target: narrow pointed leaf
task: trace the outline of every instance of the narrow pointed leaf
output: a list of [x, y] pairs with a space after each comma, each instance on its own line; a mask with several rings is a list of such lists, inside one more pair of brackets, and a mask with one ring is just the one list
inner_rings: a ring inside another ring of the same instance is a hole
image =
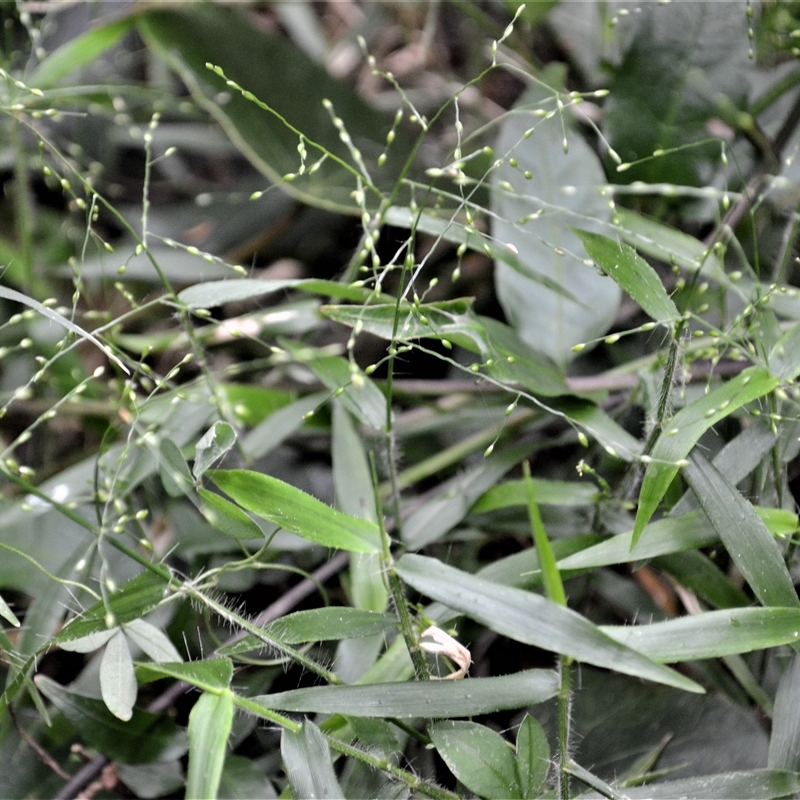
[[[274, 621], [264, 628], [265, 635], [278, 642], [290, 644], [358, 638], [362, 638], [385, 632], [397, 626], [398, 622], [394, 615], [346, 607], [327, 607], [296, 612]], [[265, 643], [250, 634], [235, 643], [221, 648], [218, 652], [222, 655], [231, 655], [255, 649], [264, 649]]]
[[367, 717], [463, 717], [538, 704], [554, 696], [558, 689], [556, 674], [548, 670], [529, 670], [506, 676], [455, 681], [406, 682], [313, 687], [254, 697], [253, 701], [267, 708], [287, 711], [311, 713], [337, 713], [345, 709], [348, 715]]
[[339, 785], [332, 765], [329, 747], [319, 728], [307, 719], [298, 733], [284, 728], [281, 738], [281, 755], [294, 798], [343, 798], [344, 794]]
[[545, 732], [537, 720], [526, 714], [518, 730], [516, 746], [516, 756], [522, 800], [532, 800], [540, 795], [546, 781], [550, 766], [550, 748]]
[[190, 683], [206, 692], [217, 693], [229, 687], [233, 674], [233, 662], [227, 658], [214, 658], [189, 662], [169, 663], [145, 663], [137, 665], [137, 673], [143, 684], [166, 677], [172, 678]]
[[751, 607], [718, 610], [645, 625], [619, 626], [605, 626], [601, 628], [606, 634], [660, 663], [670, 663], [718, 657], [800, 642], [800, 608], [772, 608]]
[[132, 660], [126, 637], [122, 630], [118, 629], [106, 645], [100, 668], [100, 686], [103, 699], [110, 711], [118, 718], [124, 721], [130, 720], [137, 695], [137, 684]]
[[630, 246], [599, 234], [575, 229], [574, 231], [581, 240], [587, 253], [604, 272], [610, 277], [656, 322], [672, 322], [680, 318], [680, 314], [655, 270]]
[[750, 502], [725, 478], [716, 467], [696, 453], [690, 465], [686, 468], [685, 475], [701, 506], [740, 571], [761, 603], [766, 606], [800, 607], [800, 603], [791, 578], [778, 545]]
[[800, 654], [795, 653], [781, 677], [775, 698], [768, 757], [768, 766], [772, 769], [788, 769], [800, 772]]
[[206, 521], [222, 533], [235, 539], [247, 540], [257, 538], [262, 538], [264, 534], [260, 527], [238, 506], [221, 496], [200, 487], [197, 491], [201, 501], [201, 511]]
[[327, 547], [366, 553], [379, 551], [379, 531], [376, 523], [350, 516], [331, 508], [313, 497], [292, 486], [274, 478], [256, 472], [244, 470], [215, 470], [208, 473], [215, 484], [244, 508], [312, 542]]
[[582, 616], [539, 595], [490, 582], [448, 566], [434, 559], [408, 553], [397, 563], [397, 571], [404, 581], [422, 593], [472, 618], [491, 629], [514, 640], [573, 657], [577, 660], [695, 692], [703, 692], [697, 684], [672, 670], [659, 665], [608, 636]]
[[444, 721], [430, 726], [428, 732], [438, 752], [456, 778], [473, 792], [483, 798], [503, 800], [522, 796], [513, 751], [508, 743], [495, 731], [476, 723], [461, 721]]
[[123, 625], [123, 628], [129, 639], [133, 642], [155, 662], [182, 662], [183, 658], [164, 632], [142, 619], [137, 619]]
[[190, 712], [188, 728], [189, 746], [189, 760], [187, 774], [186, 798], [216, 798], [218, 791], [224, 763], [227, 752], [227, 742], [232, 727], [234, 706], [232, 693], [226, 689], [219, 693], [204, 692]]
[[186, 495], [194, 487], [194, 482], [186, 461], [177, 445], [171, 439], [162, 439], [159, 445], [159, 472], [164, 488], [171, 497], [180, 497]]
[[[556, 481], [532, 478], [536, 500], [541, 505], [590, 506], [595, 502], [598, 496], [597, 487], [590, 484], [570, 481]], [[525, 482], [521, 479], [502, 482], [488, 489], [470, 509], [470, 513], [482, 513], [514, 506], [524, 506], [528, 503]]]
[[751, 367], [736, 377], [682, 409], [665, 427], [654, 447], [651, 455], [652, 459], [646, 470], [639, 497], [639, 504], [633, 533], [632, 546], [636, 544], [645, 526], [657, 508], [679, 468], [678, 462], [684, 460], [701, 436], [711, 427], [740, 407], [772, 391], [780, 381], [766, 369], [759, 367]]

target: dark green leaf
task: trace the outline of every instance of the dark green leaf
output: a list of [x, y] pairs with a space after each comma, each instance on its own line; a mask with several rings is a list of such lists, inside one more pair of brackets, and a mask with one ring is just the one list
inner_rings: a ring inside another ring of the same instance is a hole
[[232, 538], [245, 540], [264, 537], [261, 529], [241, 508], [222, 497], [203, 488], [198, 488], [198, 495], [201, 500], [201, 511], [205, 519], [214, 527]]
[[698, 685], [675, 672], [656, 664], [637, 652], [616, 642], [579, 614], [536, 594], [490, 582], [419, 555], [407, 554], [397, 563], [397, 571], [404, 581], [422, 593], [472, 618], [499, 633], [518, 641], [567, 655], [581, 661], [695, 692], [703, 692]]
[[190, 662], [167, 663], [146, 663], [137, 665], [137, 673], [143, 683], [149, 682], [167, 677], [188, 682], [209, 693], [217, 693], [229, 687], [233, 674], [233, 664], [229, 658], [215, 658]]
[[800, 771], [800, 655], [795, 653], [787, 665], [778, 685], [774, 707], [769, 748], [768, 765], [771, 769], [787, 769]]
[[456, 778], [474, 793], [489, 800], [522, 797], [516, 765], [512, 748], [498, 733], [482, 725], [470, 722], [446, 721], [429, 726], [428, 731], [432, 741], [440, 755]]
[[364, 685], [314, 687], [255, 697], [253, 701], [267, 708], [298, 712], [317, 713], [336, 713], [346, 709], [348, 715], [368, 717], [456, 717], [469, 716], [534, 705], [554, 696], [557, 691], [556, 674], [546, 670], [529, 670], [511, 675], [499, 677], [466, 679], [461, 681], [406, 682]]
[[550, 766], [550, 748], [545, 732], [537, 720], [526, 713], [517, 733], [516, 752], [517, 767], [521, 791], [521, 797], [525, 800], [532, 800], [540, 795], [546, 781]]
[[112, 715], [101, 700], [84, 696], [69, 690], [43, 675], [35, 677], [36, 686], [63, 714], [87, 744], [114, 760], [129, 764], [142, 764], [154, 761], [167, 762], [179, 757], [186, 752], [187, 744], [185, 733], [170, 718], [135, 709], [130, 721], [124, 722]]
[[255, 472], [244, 470], [215, 470], [208, 473], [210, 478], [224, 491], [243, 507], [287, 530], [322, 546], [366, 553], [379, 551], [379, 530], [376, 524], [367, 520], [351, 517], [328, 506], [298, 489], [274, 478]]
[[800, 607], [800, 602], [779, 547], [769, 530], [758, 515], [750, 502], [733, 486], [729, 483], [715, 466], [696, 453], [685, 471], [686, 478], [709, 520], [742, 574], [759, 600], [766, 606]]

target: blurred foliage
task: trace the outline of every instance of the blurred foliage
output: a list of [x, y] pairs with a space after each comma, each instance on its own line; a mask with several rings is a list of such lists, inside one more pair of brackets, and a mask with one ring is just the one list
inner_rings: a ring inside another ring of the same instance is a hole
[[4, 684], [0, 714], [0, 795], [7, 797], [574, 797], [784, 797], [800, 795], [800, 602], [797, 597], [800, 331], [799, 257], [800, 27], [797, 3], [608, 2], [604, 0], [445, 2], [55, 3], [1, 3], [0, 92], [0, 610]]

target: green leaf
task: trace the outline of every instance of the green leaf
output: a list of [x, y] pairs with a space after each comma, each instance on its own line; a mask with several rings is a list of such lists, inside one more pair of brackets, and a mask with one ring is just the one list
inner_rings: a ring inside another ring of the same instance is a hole
[[[328, 607], [296, 612], [285, 616], [265, 626], [264, 633], [273, 640], [286, 644], [292, 644], [353, 638], [362, 638], [387, 631], [397, 626], [398, 621], [394, 615], [347, 607]], [[222, 655], [230, 655], [265, 648], [264, 642], [252, 635], [247, 635], [235, 643], [222, 647], [218, 652]]]
[[[113, 614], [117, 625], [130, 622], [143, 616], [156, 608], [162, 602], [167, 585], [166, 579], [150, 570], [146, 570], [122, 586], [108, 598], [108, 606]], [[52, 640], [52, 645], [84, 638], [89, 635], [109, 629], [106, 621], [107, 607], [102, 601], [98, 602], [64, 626]]]
[[180, 497], [189, 493], [195, 485], [186, 461], [177, 445], [171, 439], [162, 439], [159, 443], [159, 453], [160, 459], [159, 472], [164, 488], [171, 497]]
[[750, 502], [733, 486], [729, 483], [715, 466], [696, 453], [692, 458], [692, 463], [685, 469], [685, 476], [709, 520], [740, 571], [761, 603], [766, 606], [800, 607], [800, 603], [791, 578], [778, 545]]
[[215, 658], [190, 662], [168, 663], [139, 663], [135, 669], [142, 683], [150, 682], [167, 677], [190, 683], [207, 693], [217, 693], [229, 687], [233, 676], [233, 662], [228, 658]]
[[496, 632], [518, 641], [572, 657], [577, 660], [695, 692], [703, 692], [698, 685], [675, 672], [654, 663], [634, 650], [620, 645], [579, 614], [536, 594], [490, 582], [443, 564], [434, 559], [407, 553], [399, 561], [396, 568], [401, 578], [418, 591], [472, 618]]
[[800, 774], [784, 770], [774, 770], [766, 769], [743, 772], [721, 773], [658, 783], [624, 790], [624, 796], [632, 800], [675, 800], [675, 798], [693, 798], [693, 800], [740, 800], [745, 797], [751, 800], [771, 800], [795, 795], [800, 789]]
[[163, 631], [143, 619], [137, 619], [125, 624], [123, 628], [129, 639], [135, 644], [155, 662], [183, 662], [181, 655]]
[[778, 340], [772, 348], [768, 360], [770, 370], [784, 381], [794, 380], [800, 373], [800, 324], [797, 324], [784, 333]]
[[543, 702], [556, 694], [558, 688], [555, 673], [547, 670], [528, 670], [506, 676], [486, 678], [474, 678], [458, 681], [405, 682], [313, 687], [254, 697], [253, 701], [267, 708], [306, 713], [337, 713], [345, 709], [348, 715], [364, 717], [459, 717], [490, 713], [500, 710], [518, 708]]
[[14, 614], [1, 595], [0, 598], [0, 616], [16, 627], [20, 627], [21, 623]]
[[208, 473], [216, 485], [246, 509], [310, 541], [323, 546], [357, 552], [370, 553], [379, 551], [379, 530], [376, 524], [367, 520], [351, 517], [328, 506], [298, 489], [274, 478], [247, 470], [214, 470]]
[[680, 314], [655, 270], [629, 246], [602, 235], [581, 230], [573, 229], [582, 242], [586, 251], [599, 267], [610, 277], [656, 322], [672, 322], [680, 318]]
[[679, 584], [692, 591], [716, 608], [732, 608], [746, 606], [751, 603], [751, 598], [746, 594], [706, 555], [695, 550], [658, 557], [653, 562], [655, 566], [671, 575]]
[[120, 720], [127, 721], [131, 719], [138, 689], [132, 660], [125, 635], [122, 630], [118, 629], [106, 644], [100, 667], [99, 677], [102, 697], [108, 709]]
[[44, 90], [55, 86], [63, 77], [79, 67], [92, 61], [120, 39], [134, 25], [135, 19], [132, 15], [91, 29], [61, 46], [39, 63], [31, 75], [25, 81], [28, 86]]
[[800, 609], [775, 607], [767, 608], [752, 607], [712, 611], [645, 625], [621, 626], [601, 626], [602, 631], [616, 640], [642, 653], [655, 662], [670, 663], [711, 658], [800, 642]]
[[377, 523], [377, 516], [375, 506], [375, 492], [370, 467], [360, 438], [351, 417], [345, 409], [343, 404], [337, 397], [332, 404], [333, 415], [332, 424], [332, 455], [334, 482], [336, 493], [336, 506], [339, 510], [352, 516], [366, 519]]
[[247, 540], [264, 537], [263, 531], [241, 508], [222, 497], [203, 488], [199, 488], [198, 492], [201, 502], [200, 508], [204, 518], [215, 528], [223, 533], [236, 539]]
[[103, 646], [118, 632], [119, 628], [115, 627], [110, 629], [100, 630], [81, 638], [62, 642], [59, 646], [63, 650], [70, 652], [87, 653], [93, 652]]
[[64, 715], [69, 722], [88, 745], [95, 748], [111, 759], [129, 764], [141, 764], [155, 761], [168, 762], [180, 757], [186, 752], [186, 737], [184, 731], [167, 717], [135, 709], [130, 721], [124, 722], [112, 715], [103, 701], [73, 692], [43, 675], [37, 675], [34, 680], [37, 687]]
[[679, 462], [683, 462], [700, 437], [711, 427], [740, 407], [772, 391], [780, 381], [763, 367], [750, 367], [731, 380], [686, 406], [666, 424], [652, 451], [639, 496], [639, 504], [633, 533], [632, 546], [636, 545], [643, 530], [662, 499], [679, 468]]
[[217, 421], [212, 426], [201, 438], [197, 443], [193, 472], [195, 479], [199, 481], [212, 464], [219, 460], [232, 448], [236, 441], [236, 432], [229, 423]]
[[333, 767], [328, 744], [318, 727], [306, 719], [298, 732], [284, 729], [281, 736], [281, 755], [294, 798], [343, 798], [344, 795], [338, 783]]
[[226, 689], [218, 693], [204, 692], [191, 710], [188, 723], [189, 755], [187, 774], [186, 798], [216, 798], [218, 791], [227, 749], [227, 743], [233, 723], [233, 696], [230, 690]]
[[296, 289], [332, 297], [337, 297], [362, 303], [369, 297], [370, 291], [362, 287], [352, 287], [333, 281], [305, 279], [252, 279], [240, 278], [199, 283], [185, 289], [178, 294], [178, 299], [190, 309], [204, 308], [208, 310], [228, 303], [254, 299], [286, 289]]
[[[390, 122], [360, 99], [346, 84], [331, 77], [325, 67], [312, 61], [283, 36], [263, 32], [239, 9], [214, 5], [203, 5], [190, 8], [157, 9], [142, 16], [138, 27], [146, 42], [167, 60], [185, 82], [197, 103], [210, 113], [254, 166], [276, 183], [281, 182], [286, 189], [308, 203], [340, 212], [355, 213], [360, 210], [350, 193], [356, 188], [356, 177], [330, 155], [316, 170], [309, 169], [327, 152], [351, 166], [351, 156], [322, 101], [329, 100], [335, 114], [343, 120], [352, 141], [359, 144], [369, 170], [383, 149]], [[383, 168], [372, 170], [383, 189], [392, 189], [410, 146], [402, 128]], [[299, 138], [297, 131], [303, 133], [308, 154], [305, 173], [286, 183], [282, 179], [287, 173], [300, 173]], [[207, 67], [207, 63], [223, 67], [227, 78], [252, 94], [250, 100]], [[367, 192], [367, 202], [377, 207], [376, 195]], [[230, 96], [225, 104], [217, 101], [220, 91]], [[275, 64], [281, 65], [281, 80], [275, 80]], [[259, 105], [266, 104], [272, 113]]]
[[496, 732], [482, 725], [470, 722], [444, 721], [429, 726], [428, 732], [438, 752], [456, 778], [471, 791], [483, 798], [499, 799], [522, 797], [513, 750], [509, 744]]
[[788, 769], [796, 772], [800, 770], [800, 655], [795, 652], [782, 674], [775, 697], [768, 757], [768, 767], [772, 769]]
[[[598, 488], [590, 483], [581, 483], [570, 481], [557, 481], [532, 478], [534, 491], [537, 501], [541, 505], [590, 506], [598, 499]], [[490, 512], [498, 509], [516, 506], [525, 506], [527, 502], [527, 493], [524, 481], [520, 479], [500, 483], [487, 490], [470, 509], [471, 514]]]
[[550, 747], [545, 732], [537, 720], [526, 714], [518, 730], [516, 746], [516, 756], [522, 800], [532, 800], [538, 797], [542, 791], [550, 768]]
[[[556, 90], [564, 86], [565, 66], [551, 66], [540, 75], [537, 84], [526, 91], [502, 123], [495, 149], [505, 160], [492, 174], [492, 236], [512, 246], [530, 275], [545, 275], [566, 289], [576, 300], [569, 300], [500, 262], [496, 263], [495, 276], [496, 292], [510, 324], [525, 342], [563, 367], [574, 355], [572, 346], [604, 335], [615, 318], [621, 296], [618, 285], [582, 261], [580, 241], [569, 227], [576, 218], [601, 221], [609, 219], [608, 205], [596, 188], [607, 182], [597, 156], [582, 137], [571, 130], [571, 119], [556, 106]], [[535, 116], [538, 110], [555, 112], [550, 118]], [[512, 158], [518, 162], [512, 166], [507, 159]]]

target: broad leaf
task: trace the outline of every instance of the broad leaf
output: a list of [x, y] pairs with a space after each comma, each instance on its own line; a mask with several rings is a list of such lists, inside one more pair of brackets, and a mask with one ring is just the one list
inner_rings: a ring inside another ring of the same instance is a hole
[[514, 640], [573, 657], [577, 660], [695, 692], [703, 691], [698, 685], [673, 671], [658, 665], [635, 651], [616, 642], [582, 616], [537, 594], [493, 583], [445, 565], [433, 559], [407, 553], [397, 564], [397, 571], [404, 581], [422, 593], [472, 618], [491, 629]]
[[497, 733], [491, 729], [473, 722], [443, 721], [430, 726], [428, 732], [438, 752], [456, 778], [474, 793], [484, 798], [503, 800], [522, 796], [513, 750], [509, 744]]
[[188, 723], [189, 755], [187, 774], [186, 798], [216, 798], [227, 751], [227, 743], [233, 721], [233, 696], [230, 690], [226, 689], [218, 693], [204, 692], [191, 710]]
[[206, 521], [219, 531], [232, 538], [245, 540], [264, 537], [260, 527], [239, 507], [221, 496], [202, 488], [198, 488], [198, 495], [201, 501], [200, 509]]
[[100, 685], [103, 700], [110, 711], [118, 718], [124, 721], [131, 720], [138, 689], [132, 660], [126, 637], [122, 630], [118, 629], [106, 644], [100, 667]]
[[179, 662], [183, 660], [180, 654], [164, 632], [142, 619], [137, 619], [125, 624], [123, 628], [129, 639], [146, 653], [154, 662]]
[[397, 682], [381, 684], [313, 687], [254, 697], [253, 701], [267, 708], [306, 713], [338, 713], [345, 709], [348, 715], [368, 717], [393, 717], [402, 718], [425, 717], [460, 717], [491, 713], [499, 710], [519, 708], [543, 702], [557, 693], [557, 682], [555, 673], [545, 670], [530, 670], [500, 677], [466, 679], [461, 681]]
[[199, 480], [210, 467], [214, 463], [224, 456], [236, 442], [236, 434], [230, 423], [217, 421], [212, 426], [200, 439], [197, 443], [193, 472], [195, 479]]
[[274, 478], [255, 472], [243, 470], [215, 470], [208, 473], [213, 482], [244, 508], [274, 523], [284, 529], [322, 546], [366, 553], [377, 552], [379, 548], [379, 531], [376, 524], [367, 520], [351, 517], [328, 506], [298, 489]]
[[550, 748], [545, 732], [537, 720], [526, 714], [518, 730], [516, 745], [516, 756], [522, 800], [532, 800], [540, 795], [546, 781], [550, 766]]

